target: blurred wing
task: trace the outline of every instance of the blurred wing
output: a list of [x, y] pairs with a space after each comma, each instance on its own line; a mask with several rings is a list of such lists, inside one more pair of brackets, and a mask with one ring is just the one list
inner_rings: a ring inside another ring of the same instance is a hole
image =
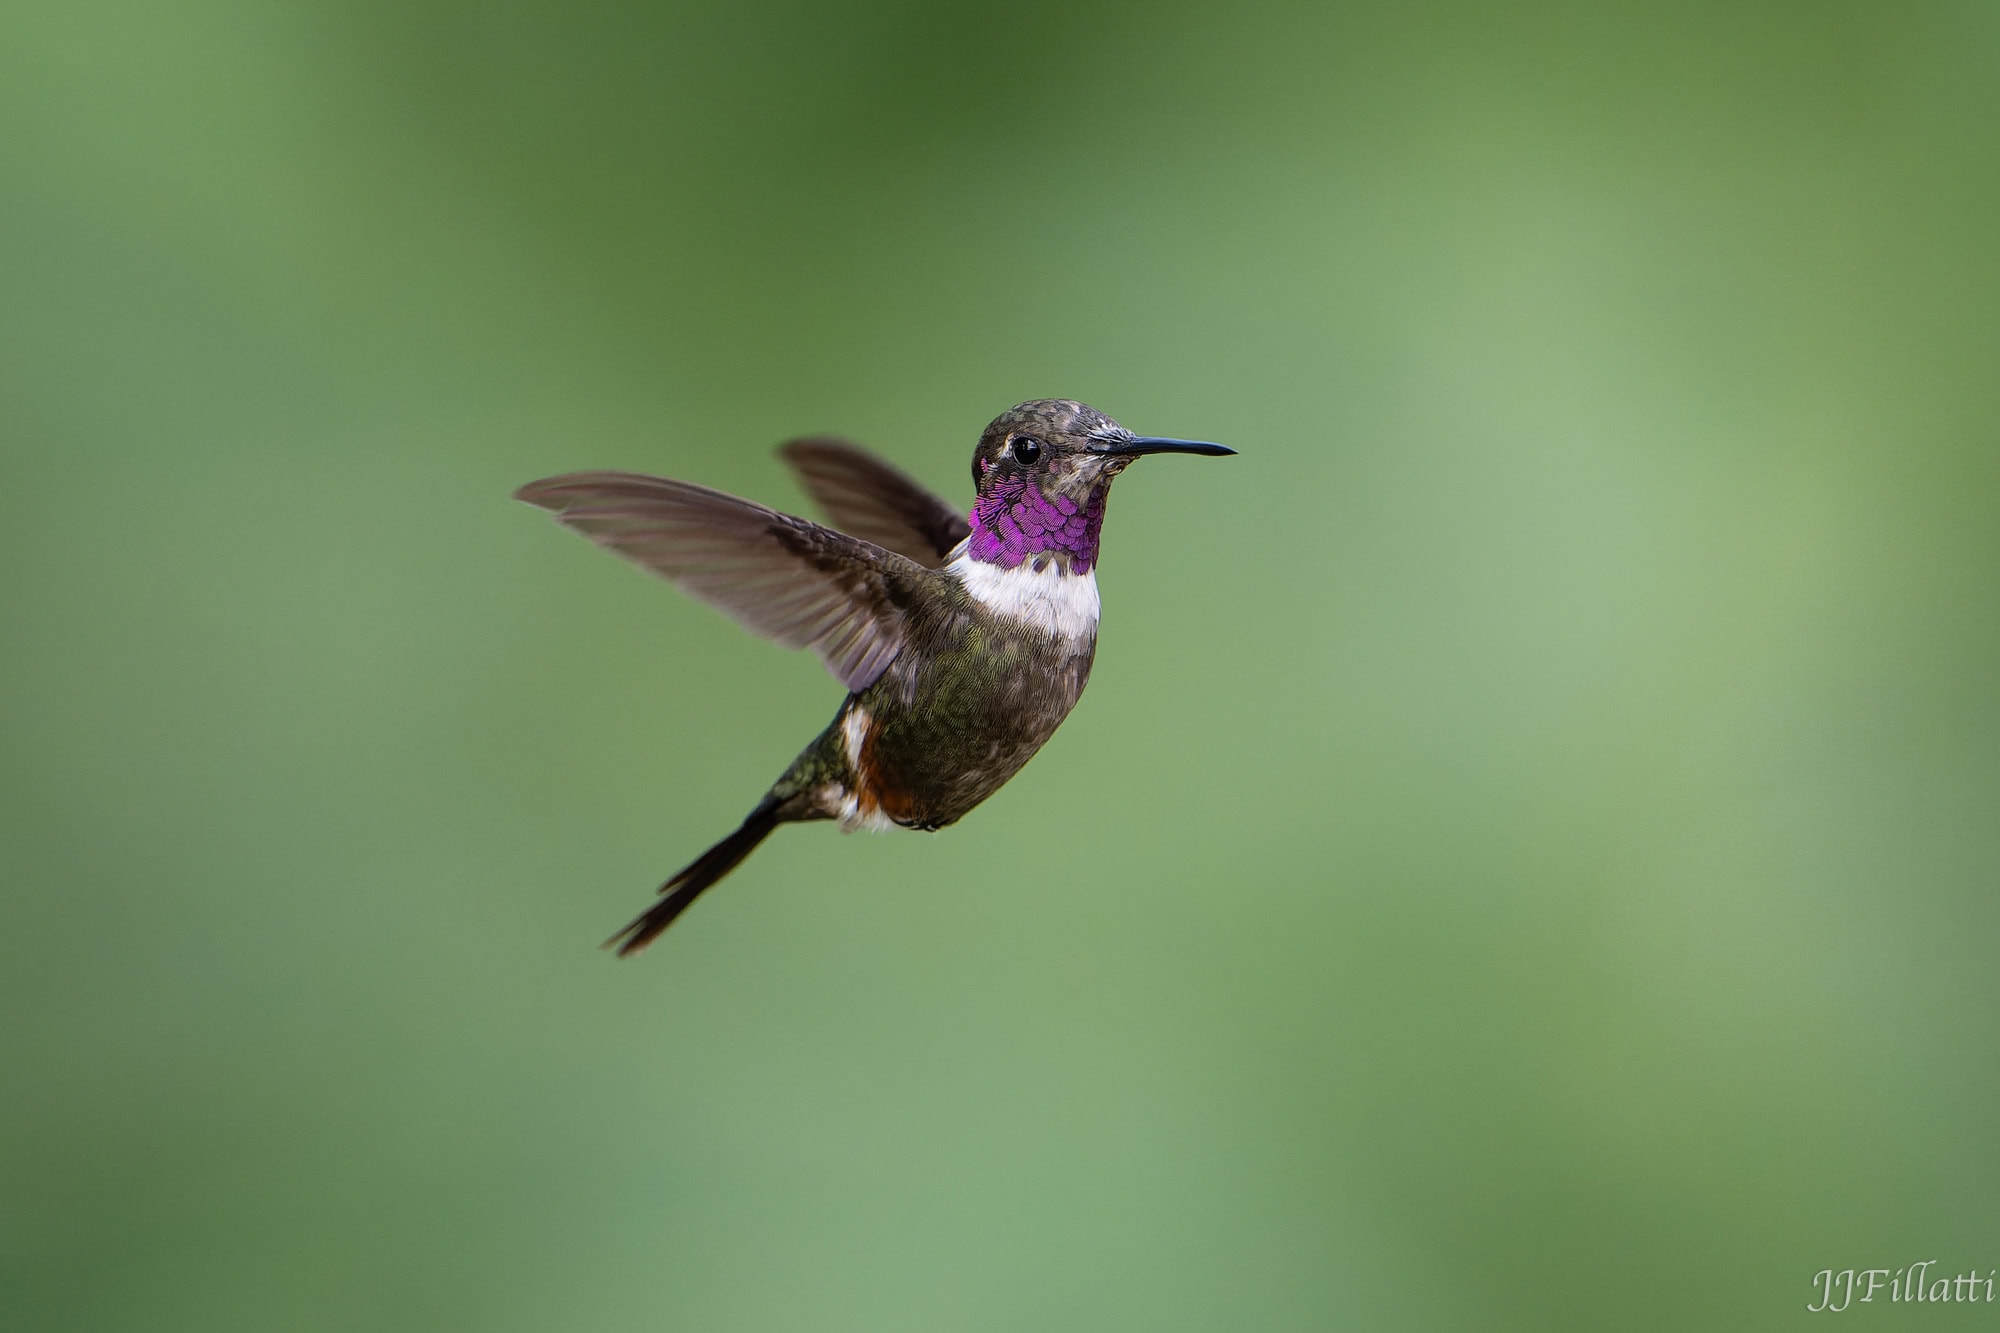
[[797, 440], [782, 446], [779, 453], [798, 475], [801, 483], [839, 529], [934, 569], [969, 532], [967, 520], [957, 509], [894, 466], [849, 443], [837, 439], [816, 437]]
[[520, 488], [515, 497], [540, 508], [599, 545], [663, 577], [752, 630], [790, 648], [810, 647], [850, 690], [861, 690], [874, 681], [905, 645], [907, 608], [922, 594], [927, 572], [900, 556], [838, 532], [705, 487], [631, 473], [587, 472], [548, 478]]

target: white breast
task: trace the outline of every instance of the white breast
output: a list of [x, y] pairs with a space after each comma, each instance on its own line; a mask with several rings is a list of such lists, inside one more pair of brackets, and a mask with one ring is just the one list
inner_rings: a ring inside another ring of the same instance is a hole
[[1032, 559], [1012, 569], [970, 558], [962, 546], [947, 565], [945, 571], [958, 577], [972, 598], [995, 614], [1030, 625], [1059, 638], [1072, 641], [1094, 639], [1100, 615], [1100, 601], [1093, 571], [1081, 574], [1064, 572], [1054, 560], [1037, 572]]

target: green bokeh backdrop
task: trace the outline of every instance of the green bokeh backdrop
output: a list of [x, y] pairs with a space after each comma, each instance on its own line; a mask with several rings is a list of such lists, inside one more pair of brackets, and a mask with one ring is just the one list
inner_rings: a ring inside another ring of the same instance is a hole
[[[0, 17], [0, 434], [6, 490], [0, 862], [0, 1328], [30, 1330], [1763, 1329], [1804, 1319], [1819, 1268], [1999, 1265], [2000, 621], [2000, 10], [1985, 4], [986, 6], [185, 0], [176, 6], [15, 4]], [[769, 447], [809, 430], [849, 433], [959, 498], [976, 431], [1012, 401], [1079, 396], [1144, 432], [1224, 439], [1239, 459], [1147, 461], [1120, 483], [1106, 534], [1104, 634], [1090, 695], [1021, 780], [936, 838], [787, 830], [635, 965], [593, 945], [744, 811], [840, 697], [813, 659], [781, 653], [507, 501], [517, 483], [575, 467], [633, 467], [801, 506]], [[1930, 1330], [1967, 1314], [1876, 1305], [1870, 1319]]]

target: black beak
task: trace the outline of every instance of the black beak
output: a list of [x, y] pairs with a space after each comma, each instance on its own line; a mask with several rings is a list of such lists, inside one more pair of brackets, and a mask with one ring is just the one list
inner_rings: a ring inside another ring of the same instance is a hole
[[1129, 457], [1161, 453], [1181, 453], [1208, 456], [1233, 456], [1237, 451], [1221, 444], [1164, 437], [1127, 437], [1123, 439], [1108, 439], [1094, 443], [1091, 447], [1092, 451], [1104, 455]]

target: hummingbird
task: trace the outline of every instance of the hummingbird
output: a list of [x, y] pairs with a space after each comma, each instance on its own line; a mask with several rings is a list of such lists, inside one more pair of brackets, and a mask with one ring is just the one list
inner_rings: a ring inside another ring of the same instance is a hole
[[890, 464], [841, 439], [809, 436], [780, 446], [780, 455], [838, 530], [692, 483], [617, 471], [580, 472], [534, 481], [514, 493], [570, 528], [787, 648], [811, 648], [849, 692], [828, 727], [804, 748], [737, 828], [661, 885], [656, 901], [605, 942], [622, 957], [640, 952], [783, 823], [836, 819], [842, 828], [937, 830], [960, 819], [1008, 781], [1046, 742], [1080, 699], [1094, 658], [1100, 605], [1095, 576], [1108, 490], [1134, 459], [1151, 454], [1231, 455], [1218, 443], [1136, 435], [1090, 405], [1046, 398], [1021, 403], [992, 420], [980, 437], [970, 468], [977, 498], [965, 513]]

